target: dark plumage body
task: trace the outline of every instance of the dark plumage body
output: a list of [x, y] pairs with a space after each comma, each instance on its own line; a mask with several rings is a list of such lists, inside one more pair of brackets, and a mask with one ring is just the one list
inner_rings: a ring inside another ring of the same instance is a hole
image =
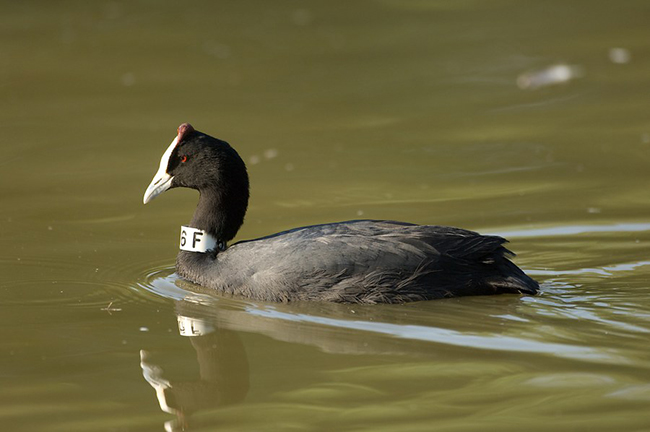
[[[450, 227], [417, 225], [399, 222], [362, 220], [302, 227], [255, 240], [239, 242], [223, 250], [213, 250], [206, 253], [180, 251], [176, 264], [178, 275], [205, 287], [225, 293], [271, 301], [294, 301], [313, 300], [358, 303], [398, 303], [458, 296], [509, 293], [536, 294], [539, 285], [508, 259], [511, 254], [503, 245], [507, 240], [496, 236], [484, 236], [471, 231]], [[191, 226], [203, 230], [218, 239], [228, 241], [235, 235], [243, 220], [248, 198], [248, 179], [243, 162], [228, 144], [196, 131], [188, 125], [181, 125], [176, 144], [165, 169], [170, 187], [181, 186], [197, 188], [201, 194]], [[145, 195], [145, 202], [162, 192], [154, 189], [156, 177]], [[173, 157], [179, 157], [184, 163], [174, 162]], [[189, 156], [182, 160], [184, 147]], [[192, 167], [186, 160], [197, 160]], [[160, 170], [165, 166], [164, 155]]]
[[456, 228], [437, 226], [422, 226], [389, 221], [351, 221], [338, 223], [303, 227], [256, 240], [236, 243], [223, 252], [211, 256], [181, 251], [177, 258], [177, 270], [179, 275], [203, 286], [224, 292], [262, 300], [279, 301], [312, 300], [358, 303], [397, 303], [457, 296], [505, 293], [535, 293], [536, 283], [507, 259], [509, 251], [503, 247], [504, 239], [494, 236], [483, 236], [473, 232]]

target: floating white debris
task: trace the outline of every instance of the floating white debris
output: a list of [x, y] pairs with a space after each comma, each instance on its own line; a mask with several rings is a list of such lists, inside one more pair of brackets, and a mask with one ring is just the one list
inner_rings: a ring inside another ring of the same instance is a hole
[[519, 88], [532, 90], [547, 86], [565, 83], [573, 79], [581, 77], [584, 75], [582, 68], [576, 65], [556, 64], [545, 68], [531, 71], [521, 74], [517, 79], [517, 84]]
[[259, 163], [261, 159], [260, 158], [258, 155], [251, 155], [249, 159], [249, 164], [254, 165]]
[[267, 159], [272, 159], [278, 156], [278, 152], [279, 153], [277, 149], [272, 148], [264, 151], [264, 157]]
[[611, 48], [609, 51], [609, 58], [613, 63], [620, 64], [624, 64], [629, 63], [631, 59], [631, 55], [630, 51], [624, 48]]
[[118, 312], [123, 310], [120, 308], [113, 307], [113, 301], [111, 301], [106, 308], [101, 308], [102, 311], [106, 311], [110, 314], [108, 315], [112, 315], [112, 312]]
[[149, 328], [147, 327], [143, 327], [145, 326], [139, 328], [141, 329], [138, 329], [142, 332], [148, 332], [149, 330]]

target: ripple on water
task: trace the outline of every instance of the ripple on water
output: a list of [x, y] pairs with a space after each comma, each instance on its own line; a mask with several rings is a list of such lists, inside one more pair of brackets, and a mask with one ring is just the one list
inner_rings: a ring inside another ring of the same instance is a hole
[[19, 275], [17, 280], [5, 279], [0, 282], [0, 289], [10, 294], [3, 297], [3, 304], [17, 306], [33, 306], [64, 305], [82, 308], [105, 308], [110, 302], [115, 310], [122, 305], [134, 303], [147, 304], [164, 302], [163, 298], [148, 295], [137, 287], [137, 281], [147, 280], [152, 271], [169, 268], [169, 262], [132, 261], [125, 265], [116, 266], [104, 265], [97, 267], [90, 263], [80, 260], [72, 260], [66, 257], [50, 257], [0, 258], [0, 263], [11, 262]]
[[212, 304], [218, 302], [218, 297], [205, 294], [199, 292], [195, 292], [182, 288], [181, 285], [188, 287], [192, 284], [183, 280], [174, 272], [174, 268], [168, 268], [156, 269], [148, 273], [143, 281], [139, 282], [136, 286], [163, 298], [180, 301], [189, 301], [202, 304]]
[[522, 230], [502, 231], [492, 232], [493, 235], [498, 235], [507, 238], [534, 237], [548, 237], [574, 235], [592, 233], [641, 232], [650, 231], [650, 223], [614, 223], [616, 224], [598, 225], [561, 225], [544, 228], [534, 228]]
[[616, 384], [617, 380], [609, 376], [603, 374], [587, 373], [576, 373], [560, 373], [548, 374], [531, 378], [525, 383], [538, 387], [553, 387], [557, 388], [578, 387], [601, 387], [604, 385]]
[[[627, 291], [603, 290], [602, 284], [619, 276], [647, 270], [649, 261], [638, 260], [633, 262], [573, 268], [557, 271], [547, 269], [530, 271], [543, 281], [541, 295], [533, 297], [501, 296], [454, 299], [397, 306], [378, 305], [374, 306], [318, 304], [271, 304], [246, 300], [239, 301], [237, 310], [227, 319], [231, 323], [240, 323], [238, 328], [246, 330], [249, 322], [258, 322], [248, 331], [264, 333], [264, 328], [281, 328], [285, 336], [270, 335], [285, 340], [292, 327], [304, 332], [315, 331], [366, 338], [370, 334], [396, 340], [408, 340], [463, 349], [539, 355], [596, 363], [625, 365], [639, 364], [642, 360], [634, 348], [638, 342], [622, 343], [648, 338], [650, 318], [632, 301], [624, 302]], [[136, 285], [138, 289], [180, 302], [191, 302], [204, 306], [203, 313], [212, 318], [223, 313], [220, 309], [229, 300], [181, 280], [169, 266], [159, 266], [143, 273]], [[591, 232], [581, 226], [574, 229], [535, 230], [501, 234], [547, 238]], [[648, 230], [650, 224], [616, 224], [611, 226], [589, 227], [594, 232]], [[569, 265], [581, 263], [576, 259]]]
[[[545, 331], [539, 321], [543, 316], [527, 310], [529, 305], [516, 296], [503, 296], [487, 308], [494, 314], [486, 318], [486, 311], [483, 307], [479, 310], [480, 300], [469, 305], [465, 312], [465, 324], [469, 323], [470, 327], [457, 325], [459, 320], [448, 320], [452, 315], [457, 317], [459, 304], [462, 309], [464, 303], [443, 301], [431, 302], [433, 308], [450, 306], [452, 313], [420, 314], [426, 322], [415, 324], [418, 320], [417, 313], [412, 314], [410, 322], [402, 317], [404, 310], [399, 306], [330, 305], [320, 311], [312, 307], [299, 304], [279, 305], [250, 301], [242, 301], [235, 317], [230, 309], [227, 322], [239, 323], [238, 327], [256, 332], [264, 332], [264, 327], [271, 329], [283, 321], [287, 324], [283, 338], [287, 337], [288, 328], [297, 327], [308, 333], [317, 329], [331, 333], [356, 333], [360, 338], [364, 334], [372, 334], [402, 340], [409, 340], [479, 350], [546, 355], [592, 362], [624, 364], [630, 361], [615, 349], [596, 346], [587, 346], [571, 334], [564, 337], [558, 337], [562, 332], [555, 326], [549, 326]], [[221, 315], [219, 297], [191, 291], [191, 284], [185, 283], [168, 270], [153, 272], [145, 283], [141, 283], [140, 287], [163, 297], [181, 302], [187, 301], [205, 306], [203, 312], [209, 319]], [[504, 321], [503, 312], [507, 312], [510, 327], [506, 329], [500, 324]], [[363, 312], [371, 308], [375, 313], [368, 315]], [[482, 298], [483, 302], [489, 302], [489, 298]], [[476, 327], [472, 320], [481, 324]], [[258, 323], [266, 321], [266, 326]], [[513, 303], [518, 307], [512, 310]]]

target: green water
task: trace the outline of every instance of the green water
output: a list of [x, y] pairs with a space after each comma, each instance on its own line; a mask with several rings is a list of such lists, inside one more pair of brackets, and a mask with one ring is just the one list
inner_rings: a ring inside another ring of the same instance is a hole
[[[29, 431], [266, 430], [469, 431], [637, 431], [650, 430], [650, 293], [649, 224], [650, 102], [649, 2], [580, 1], [564, 2], [387, 0], [383, 1], [3, 2], [0, 17], [0, 197], [0, 294], [0, 429]], [[184, 121], [235, 146], [249, 166], [252, 190], [249, 212], [237, 239], [249, 239], [302, 225], [360, 218], [393, 219], [429, 224], [446, 224], [507, 236], [522, 268], [542, 283], [541, 295], [462, 298], [397, 306], [360, 306], [325, 304], [268, 304], [208, 295], [178, 279], [173, 272], [179, 226], [189, 221], [198, 195], [190, 190], [172, 190], [145, 207], [140, 200], [177, 126]], [[552, 84], [547, 78], [554, 64], [571, 71], [568, 82]]]

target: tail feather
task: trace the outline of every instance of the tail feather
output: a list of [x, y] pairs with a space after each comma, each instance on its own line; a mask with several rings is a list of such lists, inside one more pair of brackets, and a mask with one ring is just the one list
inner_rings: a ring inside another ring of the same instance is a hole
[[498, 270], [500, 274], [487, 279], [488, 284], [497, 292], [503, 293], [536, 294], [539, 289], [539, 283], [527, 275], [517, 266], [505, 256], [503, 256], [497, 266]]

